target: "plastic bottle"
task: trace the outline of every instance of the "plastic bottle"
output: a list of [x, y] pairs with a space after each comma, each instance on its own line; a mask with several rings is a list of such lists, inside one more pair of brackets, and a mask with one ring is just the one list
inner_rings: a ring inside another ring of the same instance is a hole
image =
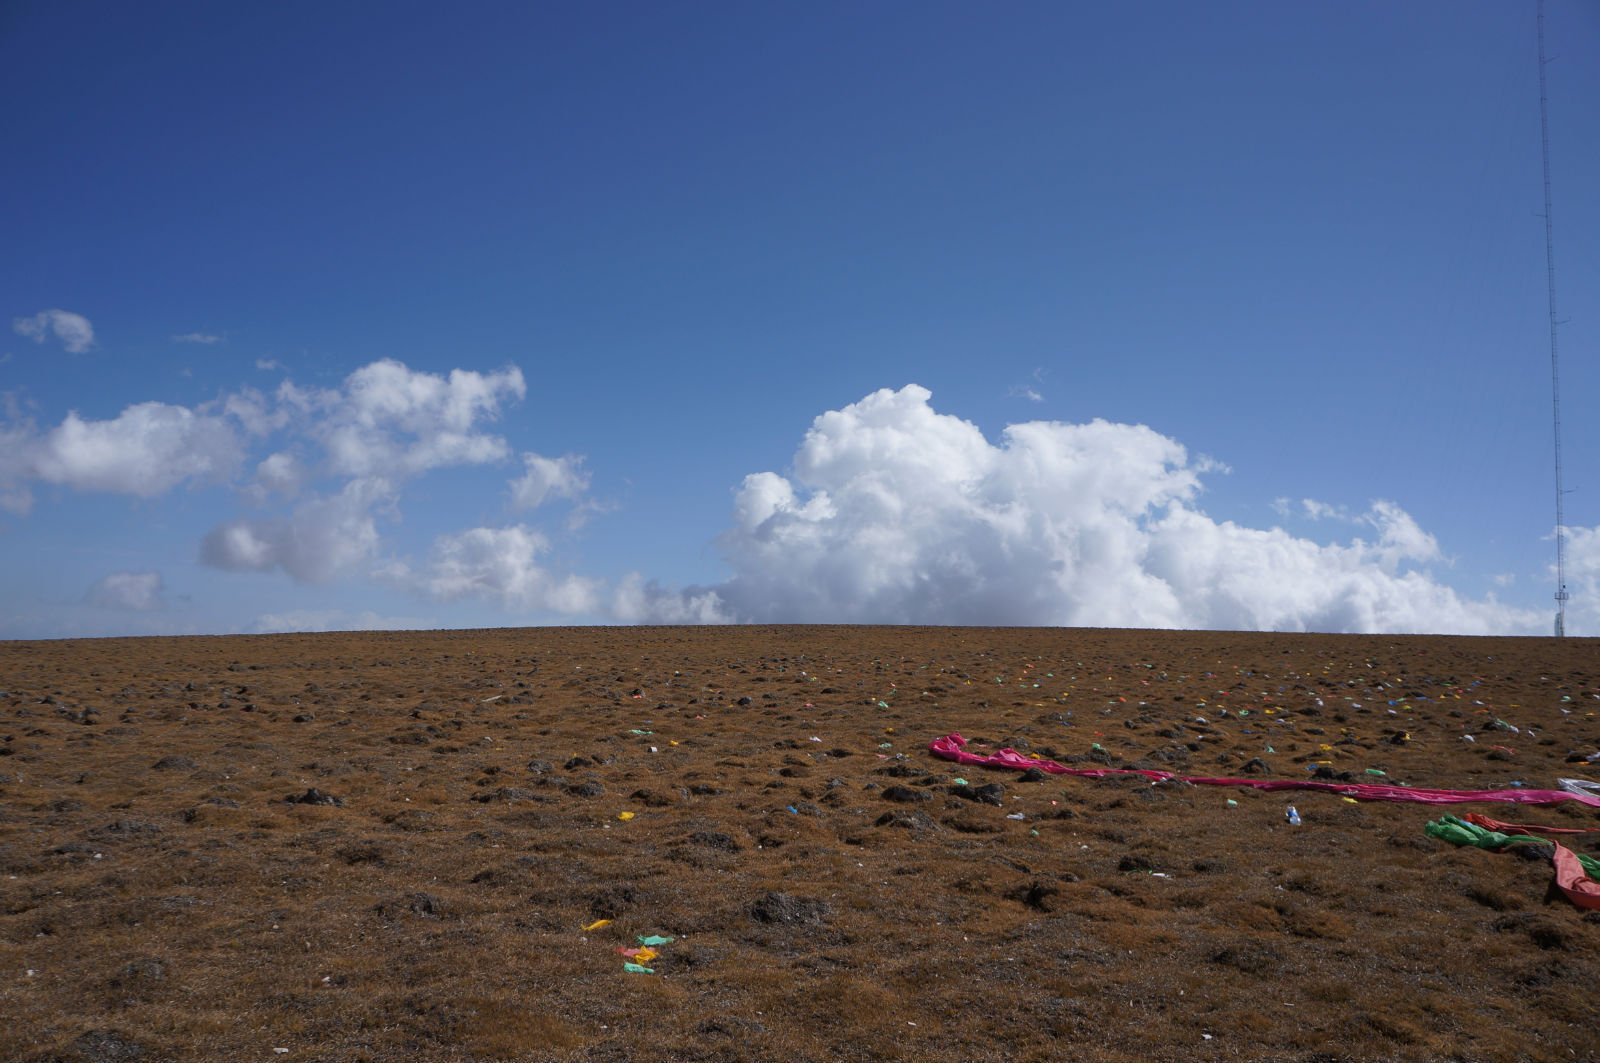
[[1301, 818], [1294, 805], [1289, 805], [1286, 811], [1286, 818], [1291, 825], [1297, 826], [1301, 825]]

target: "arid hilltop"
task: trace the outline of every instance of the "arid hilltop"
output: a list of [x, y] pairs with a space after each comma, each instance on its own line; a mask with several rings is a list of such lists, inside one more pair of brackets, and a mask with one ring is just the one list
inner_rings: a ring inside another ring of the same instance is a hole
[[[1423, 834], [1425, 822], [1464, 808], [1520, 823], [1600, 829], [1600, 810], [1581, 804], [1432, 806], [1117, 776], [1098, 780], [955, 765], [928, 750], [944, 734], [1069, 764], [1271, 779], [1343, 779], [1451, 789], [1556, 788], [1560, 778], [1600, 779], [1600, 656], [1592, 640], [891, 627], [529, 629], [0, 643], [0, 1059], [105, 1062], [173, 1060], [1073, 1060], [1571, 1060], [1599, 1055], [1600, 918], [1551, 891], [1552, 865], [1538, 852], [1458, 848]], [[1600, 853], [1599, 832], [1567, 841], [1579, 853]]]

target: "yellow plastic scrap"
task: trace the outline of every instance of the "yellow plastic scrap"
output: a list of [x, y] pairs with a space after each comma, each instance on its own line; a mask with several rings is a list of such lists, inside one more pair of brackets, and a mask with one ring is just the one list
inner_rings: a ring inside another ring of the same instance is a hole
[[631, 811], [625, 811], [618, 814], [617, 818], [621, 821], [628, 821], [635, 817], [635, 813]]
[[613, 921], [610, 919], [599, 919], [581, 928], [585, 931], [590, 931], [598, 929], [608, 925]]

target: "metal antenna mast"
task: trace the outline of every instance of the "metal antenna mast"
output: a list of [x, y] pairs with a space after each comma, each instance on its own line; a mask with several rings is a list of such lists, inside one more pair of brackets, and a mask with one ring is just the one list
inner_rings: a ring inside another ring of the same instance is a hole
[[1554, 629], [1555, 636], [1564, 636], [1564, 615], [1568, 594], [1565, 582], [1565, 541], [1559, 389], [1558, 335], [1551, 199], [1547, 93], [1545, 67], [1547, 63], [1544, 41], [1544, 1], [1537, 0], [1537, 12], [1541, 132], [1544, 194], [1544, 220], [1547, 267], [1547, 280], [1553, 408], [1556, 518], [1557, 589], [1555, 595], [1557, 607]]

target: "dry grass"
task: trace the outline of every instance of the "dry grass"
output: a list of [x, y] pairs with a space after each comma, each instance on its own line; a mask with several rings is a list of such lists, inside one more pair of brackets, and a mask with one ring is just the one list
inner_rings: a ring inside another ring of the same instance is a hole
[[[1430, 841], [1420, 827], [1441, 810], [1296, 793], [1305, 826], [1286, 826], [1283, 795], [1118, 779], [1028, 781], [933, 759], [925, 743], [949, 731], [1062, 759], [1231, 775], [1259, 756], [1275, 777], [1303, 777], [1314, 763], [1415, 785], [1482, 788], [1589, 773], [1567, 755], [1600, 749], [1595, 646], [1583, 640], [1338, 637], [1004, 629], [745, 628], [548, 630], [0, 643], [0, 1059], [104, 1062], [175, 1059], [456, 1060], [805, 1059], [1573, 1059], [1600, 1053], [1591, 994], [1600, 972], [1600, 919], [1547, 896], [1550, 866]], [[1592, 808], [1484, 808], [1506, 819], [1600, 827]], [[618, 950], [651, 933], [674, 937], [644, 974], [624, 973]], [[986, 783], [1000, 783], [999, 805], [971, 798]]]

